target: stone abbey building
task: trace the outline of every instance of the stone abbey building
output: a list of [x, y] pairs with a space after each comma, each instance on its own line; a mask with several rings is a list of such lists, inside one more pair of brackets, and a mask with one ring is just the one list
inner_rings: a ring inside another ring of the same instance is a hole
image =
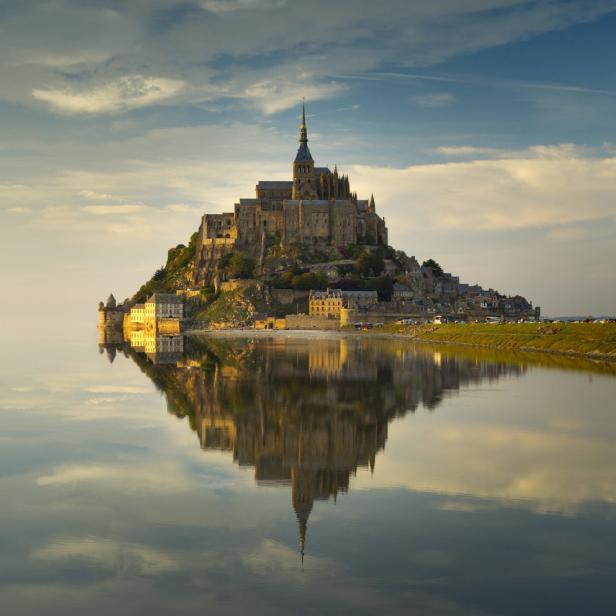
[[202, 260], [212, 260], [221, 251], [236, 249], [251, 253], [257, 256], [266, 244], [274, 242], [282, 245], [297, 244], [342, 248], [356, 243], [388, 245], [387, 230], [384, 219], [377, 215], [373, 196], [368, 200], [359, 200], [356, 194], [351, 191], [348, 177], [326, 167], [316, 167], [309, 149], [304, 107], [302, 110], [302, 120], [300, 130], [300, 145], [293, 163], [293, 176], [291, 181], [258, 181], [255, 198], [240, 199], [232, 212], [220, 214], [207, 214], [203, 216], [199, 232], [199, 243]]

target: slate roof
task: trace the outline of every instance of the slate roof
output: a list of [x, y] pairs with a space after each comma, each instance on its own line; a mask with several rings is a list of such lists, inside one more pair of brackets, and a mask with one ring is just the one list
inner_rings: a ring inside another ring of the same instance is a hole
[[302, 142], [299, 147], [294, 162], [298, 163], [299, 162], [314, 162], [308, 146], [306, 142]]
[[258, 188], [267, 189], [292, 189], [293, 181], [259, 181], [257, 185]]
[[175, 294], [167, 293], [154, 293], [147, 301], [146, 303], [153, 303], [151, 302], [172, 304], [173, 303], [178, 304], [182, 304], [182, 299]]

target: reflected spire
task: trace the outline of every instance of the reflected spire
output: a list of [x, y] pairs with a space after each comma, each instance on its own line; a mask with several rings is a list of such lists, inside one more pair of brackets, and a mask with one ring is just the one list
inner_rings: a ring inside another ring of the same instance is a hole
[[303, 568], [307, 530], [307, 525], [310, 514], [312, 510], [314, 499], [312, 485], [310, 474], [294, 467], [291, 471], [292, 493], [292, 502], [298, 524], [301, 562]]
[[312, 502], [304, 503], [300, 503], [294, 502], [294, 508], [298, 524], [299, 536], [299, 544], [302, 569], [304, 562], [305, 548], [307, 532], [307, 522], [312, 509]]

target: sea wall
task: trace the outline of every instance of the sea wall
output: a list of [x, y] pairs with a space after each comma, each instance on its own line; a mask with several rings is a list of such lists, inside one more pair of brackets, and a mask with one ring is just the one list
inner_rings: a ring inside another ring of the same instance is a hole
[[340, 327], [340, 323], [339, 319], [332, 319], [302, 314], [292, 315], [286, 315], [286, 329], [293, 330], [338, 330]]

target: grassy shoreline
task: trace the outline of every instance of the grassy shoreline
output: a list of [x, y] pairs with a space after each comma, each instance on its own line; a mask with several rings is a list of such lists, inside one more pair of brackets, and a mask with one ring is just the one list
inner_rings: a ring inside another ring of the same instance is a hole
[[526, 323], [524, 324], [452, 324], [407, 326], [395, 324], [388, 324], [376, 331], [400, 335], [424, 342], [470, 346], [507, 351], [536, 351], [616, 361], [616, 323]]
[[222, 335], [237, 333], [241, 335], [304, 335], [309, 334], [318, 337], [328, 334], [387, 336], [398, 337], [424, 343], [443, 344], [464, 347], [472, 347], [505, 351], [538, 352], [612, 361], [616, 361], [616, 323], [563, 323], [483, 324], [403, 325], [391, 323], [371, 330], [357, 332], [351, 328], [335, 332], [316, 330], [305, 331], [281, 330], [226, 329], [216, 330], [203, 329], [190, 331], [189, 334], [212, 333], [217, 332]]
[[418, 351], [426, 353], [437, 353], [440, 357], [465, 358], [474, 361], [491, 361], [538, 366], [549, 369], [581, 371], [612, 376], [616, 375], [616, 355], [607, 356], [588, 353], [553, 351], [543, 349], [499, 348], [491, 346], [441, 340], [433, 342], [426, 338], [416, 337], [402, 332], [391, 326], [365, 331], [357, 331], [350, 329], [334, 331], [312, 330], [264, 330], [240, 329], [192, 330], [185, 333], [190, 336], [212, 338], [287, 338], [301, 340], [333, 340], [345, 338], [361, 339], [368, 337], [386, 342], [406, 342]]

